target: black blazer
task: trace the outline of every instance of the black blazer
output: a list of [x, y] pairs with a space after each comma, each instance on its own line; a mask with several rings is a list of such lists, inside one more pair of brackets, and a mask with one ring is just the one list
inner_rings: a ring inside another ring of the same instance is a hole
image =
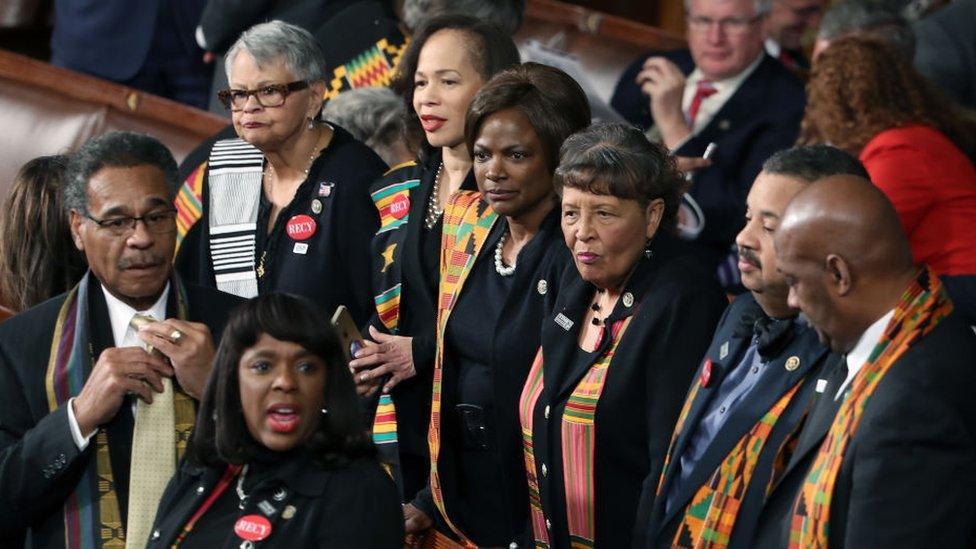
[[[711, 141], [717, 144], [710, 167], [695, 171], [693, 184], [689, 192], [701, 207], [707, 221], [697, 241], [710, 248], [708, 256], [713, 264], [728, 255], [730, 245], [743, 225], [746, 196], [763, 163], [772, 153], [791, 146], [796, 140], [805, 106], [805, 94], [802, 83], [778, 61], [764, 54], [761, 62], [700, 133], [690, 136], [674, 153], [683, 156], [700, 156]], [[619, 79], [610, 104], [630, 122], [645, 130], [653, 125], [648, 96], [642, 93], [635, 80], [648, 56], [660, 55], [675, 63], [688, 76], [695, 67], [690, 51], [686, 49], [645, 55], [631, 64]]]
[[[45, 381], [55, 322], [67, 294], [62, 294], [0, 324], [0, 402], [4, 402], [4, 410], [0, 417], [0, 545], [22, 545], [25, 532], [30, 534], [30, 547], [51, 548], [64, 546], [64, 524], [62, 506], [94, 455], [95, 443], [79, 453], [70, 433], [66, 406], [49, 413]], [[124, 403], [113, 420], [105, 426], [108, 435], [110, 455], [123, 526], [126, 520], [132, 428], [134, 423], [130, 404]], [[187, 285], [188, 319], [208, 325], [217, 344], [228, 315], [242, 300], [234, 296], [206, 288]], [[107, 307], [97, 281], [92, 275], [88, 292], [93, 354], [96, 360], [103, 350], [114, 345]], [[175, 293], [171, 290], [167, 313], [175, 316]], [[45, 475], [44, 470], [55, 471], [54, 475]]]
[[[715, 325], [727, 301], [712, 277], [689, 256], [675, 257], [681, 245], [662, 232], [655, 240], [653, 258], [641, 260], [625, 289], [635, 299], [629, 308], [621, 298], [606, 322], [609, 327], [616, 320], [635, 315], [615, 351], [596, 410], [593, 477], [594, 485], [596, 547], [629, 547], [643, 483], [655, 486], [684, 392]], [[550, 548], [570, 548], [566, 511], [560, 420], [570, 395], [593, 363], [580, 364], [575, 360], [579, 331], [595, 288], [573, 268], [567, 273], [554, 310], [542, 326], [542, 351], [545, 358], [543, 390], [533, 411], [533, 446], [543, 511], [551, 526]], [[574, 323], [568, 330], [554, 320], [560, 314]], [[597, 357], [606, 352], [612, 338], [605, 337]]]
[[[335, 131], [331, 143], [313, 163], [306, 181], [301, 184], [290, 204], [281, 210], [271, 232], [267, 234], [266, 217], [258, 216], [256, 264], [260, 263], [261, 251], [266, 250], [265, 276], [258, 278], [259, 293], [280, 292], [303, 296], [317, 304], [330, 317], [340, 303], [345, 305], [360, 327], [366, 323], [373, 309], [370, 280], [370, 241], [378, 226], [378, 217], [369, 197], [369, 184], [382, 174], [385, 166], [375, 153], [339, 126], [333, 126]], [[185, 280], [199, 285], [216, 287], [209, 242], [209, 187], [205, 179], [202, 200], [202, 216], [187, 232], [177, 254], [176, 267]], [[292, 216], [302, 214], [312, 217], [317, 223], [316, 233], [304, 242], [308, 244], [307, 252], [299, 254], [292, 251], [296, 242], [286, 235], [285, 226]], [[328, 196], [320, 195], [319, 186], [324, 183], [334, 184]], [[323, 207], [319, 213], [312, 210], [312, 200], [318, 200]]]
[[[427, 242], [422, 242], [427, 207], [441, 159], [441, 152], [437, 149], [424, 163], [391, 171], [371, 186], [372, 192], [394, 183], [412, 178], [419, 179], [419, 184], [409, 191], [410, 207], [406, 223], [391, 231], [378, 233], [373, 238], [373, 294], [377, 295], [390, 287], [382, 284], [388, 280], [387, 271], [398, 270], [401, 287], [398, 334], [413, 337], [412, 350], [417, 375], [401, 382], [392, 391], [397, 410], [397, 432], [400, 452], [428, 458], [427, 429], [430, 417], [431, 387], [436, 345], [436, 298], [440, 274], [437, 267], [439, 261], [442, 220], [427, 235]], [[477, 190], [472, 169], [461, 185], [462, 190]], [[382, 253], [390, 244], [396, 244], [393, 254], [394, 264], [387, 266]], [[384, 332], [388, 331], [374, 312], [369, 324]], [[428, 265], [433, 266], [432, 272], [428, 272]], [[409, 499], [414, 494], [404, 494]]]
[[[553, 305], [558, 294], [558, 286], [552, 282], [560, 279], [564, 269], [571, 268], [569, 254], [562, 240], [558, 205], [544, 221], [539, 232], [520, 252], [512, 285], [496, 324], [484, 326], [485, 337], [491, 338], [492, 351], [489, 361], [493, 376], [493, 415], [489, 421], [494, 427], [494, 438], [490, 444], [506, 483], [499, 487], [507, 504], [504, 520], [490, 533], [472, 531], [466, 527], [465, 517], [485, 516], [477, 496], [459, 493], [454, 480], [466, 464], [456, 457], [462, 442], [445, 435], [458, 430], [451, 427], [457, 402], [458, 384], [457, 370], [446, 353], [443, 368], [441, 409], [442, 427], [441, 448], [438, 464], [445, 505], [452, 522], [480, 545], [506, 545], [514, 539], [525, 535], [528, 528], [528, 498], [518, 408], [519, 397], [534, 356], [539, 347], [541, 322]], [[505, 229], [505, 219], [499, 215], [475, 262], [492, 262], [495, 248]], [[417, 496], [416, 505], [431, 516], [437, 516], [428, 489]], [[458, 295], [458, 301], [465, 300], [466, 285]], [[453, 315], [447, 323], [458, 321]]]
[[[891, 367], [866, 405], [857, 430], [844, 455], [830, 504], [829, 547], [976, 547], [976, 455], [976, 401], [971, 392], [976, 383], [976, 334], [955, 312], [914, 345]], [[753, 547], [774, 548], [787, 547], [789, 522], [796, 497], [841, 403], [833, 399], [843, 378], [827, 387], [812, 407], [809, 420], [799, 435], [797, 446], [781, 478], [769, 496], [762, 511]]]
[[[673, 447], [668, 450], [669, 464], [663, 475], [660, 495], [644, 493], [640, 522], [643, 532], [638, 533], [636, 547], [670, 547], [682, 517], [696, 492], [705, 484], [739, 441], [796, 383], [802, 383], [767, 439], [742, 502], [729, 543], [730, 547], [747, 547], [764, 498], [764, 493], [778, 448], [803, 418], [816, 384], [808, 381], [819, 378], [830, 353], [819, 342], [815, 331], [796, 322], [790, 340], [767, 364], [768, 369], [720, 430], [677, 495], [673, 508], [666, 511], [666, 502], [674, 481], [681, 473], [680, 459], [697, 428], [699, 422], [725, 376], [740, 362], [752, 339], [752, 332], [744, 333], [739, 329], [745, 319], [753, 319], [765, 314], [750, 292], [737, 298], [726, 310], [698, 370], [698, 377], [706, 360], [712, 360], [711, 378], [707, 386], [700, 388], [691, 406], [683, 428], [676, 436]], [[784, 366], [790, 357], [799, 358], [799, 367], [789, 372]]]
[[[270, 536], [263, 540], [254, 542], [254, 547], [306, 548], [321, 547], [376, 549], [400, 549], [403, 545], [403, 515], [394, 483], [374, 459], [360, 459], [344, 466], [324, 467], [317, 464], [304, 453], [277, 464], [274, 471], [263, 476], [256, 486], [247, 489], [247, 501], [238, 516], [257, 515], [267, 518], [273, 528]], [[170, 547], [191, 515], [200, 507], [221, 477], [224, 469], [194, 465], [185, 460], [163, 493], [147, 548]], [[229, 535], [230, 541], [222, 548], [237, 549], [243, 540]], [[283, 517], [288, 506], [293, 507], [293, 516]], [[234, 486], [227, 488], [233, 493]]]

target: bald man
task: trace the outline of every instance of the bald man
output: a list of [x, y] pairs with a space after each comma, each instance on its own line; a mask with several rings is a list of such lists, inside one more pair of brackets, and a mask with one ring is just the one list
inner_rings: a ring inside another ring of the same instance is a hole
[[866, 179], [845, 175], [821, 179], [801, 191], [788, 205], [774, 240], [778, 266], [790, 287], [787, 301], [806, 315], [823, 342], [846, 357], [826, 381], [811, 409], [784, 472], [775, 480], [761, 517], [755, 546], [760, 547], [962, 547], [971, 546], [976, 530], [976, 402], [976, 335], [956, 314], [937, 277], [925, 267], [913, 265], [909, 246], [891, 202]]

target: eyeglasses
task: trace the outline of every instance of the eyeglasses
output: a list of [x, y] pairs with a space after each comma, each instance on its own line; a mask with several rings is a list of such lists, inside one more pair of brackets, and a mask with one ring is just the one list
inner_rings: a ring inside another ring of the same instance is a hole
[[169, 210], [151, 212], [139, 217], [127, 216], [109, 217], [101, 219], [96, 218], [86, 213], [82, 215], [98, 225], [102, 229], [114, 236], [122, 237], [134, 232], [138, 221], [142, 221], [150, 233], [159, 234], [165, 234], [175, 230], [175, 219], [177, 212], [174, 208]]
[[717, 25], [722, 32], [731, 35], [740, 35], [746, 32], [751, 25], [760, 19], [763, 15], [758, 15], [750, 17], [731, 17], [719, 19], [718, 20], [702, 16], [688, 16], [687, 21], [689, 29], [693, 32], [700, 33], [707, 32], [713, 25]]
[[249, 97], [253, 95], [261, 107], [270, 108], [281, 106], [292, 92], [308, 88], [310, 84], [305, 79], [285, 84], [277, 84], [267, 85], [254, 90], [234, 89], [228, 89], [222, 90], [217, 93], [218, 98], [226, 108], [236, 111], [242, 110], [245, 106]]

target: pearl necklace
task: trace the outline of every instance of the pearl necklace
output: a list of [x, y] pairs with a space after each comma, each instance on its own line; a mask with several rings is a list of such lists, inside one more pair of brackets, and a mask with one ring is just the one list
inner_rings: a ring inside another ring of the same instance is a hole
[[443, 212], [439, 205], [440, 181], [444, 165], [442, 161], [438, 166], [427, 207], [424, 224], [427, 230], [431, 230]]
[[515, 272], [517, 264], [515, 262], [510, 266], [505, 266], [503, 259], [503, 250], [508, 231], [506, 230], [497, 244], [494, 257], [495, 269], [498, 274], [505, 277], [511, 276]]

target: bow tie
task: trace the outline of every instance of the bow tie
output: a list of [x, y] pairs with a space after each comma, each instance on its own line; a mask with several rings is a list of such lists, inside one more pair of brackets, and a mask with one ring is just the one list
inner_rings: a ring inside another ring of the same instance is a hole
[[754, 316], [744, 315], [740, 325], [734, 334], [738, 337], [746, 337], [753, 335], [756, 339], [757, 351], [764, 362], [778, 355], [793, 338], [795, 318], [779, 319], [774, 319], [760, 313]]

